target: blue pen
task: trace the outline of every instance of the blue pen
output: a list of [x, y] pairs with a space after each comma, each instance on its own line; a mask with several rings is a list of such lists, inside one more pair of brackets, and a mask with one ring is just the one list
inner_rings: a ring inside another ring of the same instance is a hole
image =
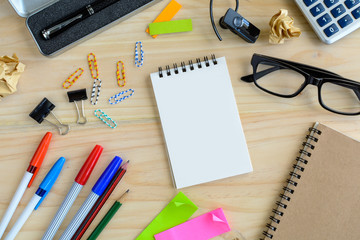
[[123, 160], [119, 157], [117, 155], [108, 166], [102, 174], [92, 189], [91, 193], [89, 195], [75, 215], [70, 223], [61, 236], [59, 240], [70, 240], [92, 207], [100, 196], [104, 191], [119, 168]]
[[37, 210], [38, 208], [49, 192], [57, 179], [60, 173], [65, 162], [65, 158], [61, 157], [60, 157], [56, 163], [55, 163], [42, 182], [34, 195], [12, 228], [6, 237], [5, 240], [13, 240], [16, 236], [34, 209]]

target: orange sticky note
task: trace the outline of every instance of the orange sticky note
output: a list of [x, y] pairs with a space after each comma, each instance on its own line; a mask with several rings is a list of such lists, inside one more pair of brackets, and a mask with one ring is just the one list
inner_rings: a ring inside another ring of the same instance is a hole
[[[171, 1], [157, 17], [153, 22], [153, 23], [160, 22], [169, 21], [175, 16], [177, 12], [181, 9], [182, 5], [175, 1], [176, 0], [171, 0]], [[151, 36], [156, 39], [157, 35], [156, 35]], [[148, 29], [147, 27], [146, 32], [149, 33], [149, 28]]]

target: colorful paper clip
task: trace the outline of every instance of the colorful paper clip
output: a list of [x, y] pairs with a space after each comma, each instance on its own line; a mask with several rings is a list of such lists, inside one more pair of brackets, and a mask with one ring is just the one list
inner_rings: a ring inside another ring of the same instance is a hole
[[[88, 56], [88, 62], [91, 75], [94, 80], [91, 96], [91, 100], [90, 101], [92, 105], [96, 105], [97, 104], [101, 89], [101, 84], [102, 82], [99, 77], [99, 74], [97, 61], [95, 55], [92, 53], [91, 52]], [[94, 70], [95, 68], [96, 75], [94, 74]], [[96, 98], [94, 102], [94, 100], [96, 94]], [[92, 59], [91, 57], [92, 55]]]
[[[113, 128], [113, 129], [117, 127], [117, 123], [113, 120], [106, 114], [103, 111], [99, 109], [98, 109], [94, 111], [94, 115], [97, 117], [103, 122], [111, 128]], [[99, 112], [100, 112], [100, 115], [96, 114]]]
[[[72, 74], [71, 74], [69, 78], [65, 80], [63, 84], [63, 88], [66, 89], [70, 88], [80, 77], [83, 73], [85, 71], [81, 68], [79, 68]], [[76, 74], [80, 71], [80, 72], [77, 76]], [[69, 85], [65, 86], [68, 82]]]
[[[55, 107], [56, 106], [52, 103], [46, 98], [44, 98], [35, 108], [29, 115], [32, 118], [40, 124], [45, 120], [46, 121], [52, 125], [58, 128], [60, 135], [64, 135], [68, 133], [70, 129], [70, 126], [62, 123], [56, 116], [55, 114], [51, 112]], [[56, 120], [59, 124], [60, 125], [55, 124], [45, 118], [51, 113]], [[62, 131], [62, 128], [65, 128], [65, 131]]]
[[[144, 57], [144, 53], [142, 43], [141, 41], [137, 41], [135, 45], [135, 64], [137, 67], [141, 67], [143, 65]], [[140, 44], [140, 60], [139, 57], [138, 47]]]
[[[115, 104], [119, 103], [124, 100], [130, 97], [134, 94], [134, 90], [133, 89], [129, 89], [124, 91], [123, 91], [111, 97], [110, 96], [109, 103], [111, 104]], [[122, 97], [119, 97], [127, 93], [130, 92], [131, 92], [130, 94]]]
[[[124, 87], [126, 83], [125, 70], [124, 63], [122, 61], [118, 61], [117, 64], [117, 69], [116, 73], [117, 81], [119, 87]], [[122, 77], [121, 79], [120, 72], [120, 63], [122, 66], [121, 73]], [[122, 84], [119, 82], [123, 81], [123, 83]]]
[[[88, 99], [85, 87], [84, 89], [81, 89], [67, 92], [68, 98], [69, 98], [69, 102], [74, 102], [77, 112], [77, 124], [86, 124], [87, 120], [85, 114], [84, 104], [84, 100], [86, 100]], [[81, 101], [81, 116], [80, 113], [79, 108], [77, 104], [77, 101]], [[82, 117], [82, 121], [80, 120]]]

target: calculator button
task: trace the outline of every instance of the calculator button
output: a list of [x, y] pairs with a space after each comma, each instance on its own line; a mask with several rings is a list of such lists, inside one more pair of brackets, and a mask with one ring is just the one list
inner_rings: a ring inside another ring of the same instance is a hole
[[319, 0], [303, 0], [304, 3], [307, 7], [318, 1]]
[[311, 14], [315, 17], [319, 15], [320, 14], [325, 11], [325, 10], [324, 6], [320, 3], [318, 4], [314, 7], [310, 9]]
[[339, 5], [333, 9], [331, 11], [332, 15], [336, 18], [345, 13], [346, 11], [345, 7], [341, 4]]
[[332, 20], [332, 19], [329, 14], [326, 13], [326, 14], [317, 19], [317, 23], [318, 23], [320, 27], [322, 27], [331, 22]]
[[334, 24], [332, 24], [332, 25], [325, 29], [324, 32], [327, 36], [328, 37], [329, 37], [338, 32], [339, 30], [339, 28]]
[[340, 1], [338, 0], [324, 0], [324, 4], [329, 8], [333, 6], [334, 5]]
[[345, 17], [341, 18], [338, 22], [338, 23], [340, 26], [340, 27], [344, 28], [353, 22], [353, 20], [350, 15], [346, 15]]
[[347, 7], [349, 9], [360, 3], [360, 0], [346, 0], [345, 3], [345, 4]]
[[354, 18], [357, 19], [360, 17], [360, 7], [351, 12]]

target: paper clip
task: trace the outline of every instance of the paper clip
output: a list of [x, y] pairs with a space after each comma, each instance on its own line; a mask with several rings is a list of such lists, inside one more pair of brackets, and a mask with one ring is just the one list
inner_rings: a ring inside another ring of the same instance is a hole
[[[63, 85], [62, 85], [64, 89], [67, 89], [71, 87], [80, 77], [83, 73], [85, 71], [81, 68], [79, 68], [72, 74], [71, 74], [69, 78], [64, 81]], [[66, 83], [70, 84], [67, 87], [66, 85], [65, 87]], [[77, 72], [81, 71], [80, 72], [80, 73]], [[78, 74], [78, 75], [75, 74], [79, 73]]]
[[[117, 127], [117, 123], [113, 120], [106, 114], [102, 111], [102, 110], [98, 109], [94, 111], [94, 115], [97, 117], [103, 122], [111, 128], [113, 128], [113, 129]], [[99, 115], [96, 113], [100, 112], [101, 114]]]
[[[52, 103], [46, 98], [44, 98], [35, 108], [29, 115], [32, 118], [40, 124], [45, 120], [46, 121], [52, 125], [58, 128], [60, 135], [65, 135], [69, 132], [70, 128], [70, 126], [62, 123], [56, 116], [55, 114], [51, 112], [55, 107], [56, 106]], [[46, 119], [46, 117], [51, 113], [56, 120], [59, 124], [60, 125], [55, 124]], [[66, 128], [64, 132], [63, 133], [62, 128]]]
[[[137, 41], [135, 45], [135, 64], [137, 67], [141, 67], [143, 64], [144, 58], [144, 54], [143, 50], [142, 43], [141, 41]], [[138, 45], [140, 45], [140, 59], [139, 61]]]
[[[95, 55], [92, 53], [91, 52], [88, 56], [88, 62], [91, 75], [94, 80], [91, 96], [91, 100], [90, 101], [92, 105], [96, 105], [97, 104], [101, 89], [101, 83], [102, 83], [99, 77], [99, 74], [97, 61]], [[94, 74], [94, 70], [95, 68], [96, 75]], [[96, 94], [96, 98], [94, 102], [94, 100]], [[92, 59], [91, 57], [92, 55]]]
[[[69, 102], [74, 102], [74, 103], [76, 107], [78, 117], [77, 118], [77, 124], [86, 124], [87, 120], [85, 114], [84, 104], [84, 100], [86, 100], [88, 99], [85, 87], [84, 89], [76, 90], [67, 92], [68, 98], [69, 98]], [[77, 103], [77, 101], [81, 101], [81, 106], [82, 112], [81, 110], [81, 115], [80, 117], [80, 112]], [[80, 118], [84, 119], [82, 120], [84, 121], [80, 121]]]
[[[126, 83], [125, 70], [124, 63], [122, 61], [118, 61], [117, 64], [117, 72], [116, 70], [117, 82], [119, 87], [124, 87]], [[122, 66], [121, 73], [122, 77], [121, 79], [120, 72], [120, 64], [122, 64]], [[123, 81], [123, 83], [122, 84], [119, 82]]]
[[[115, 104], [119, 103], [124, 100], [130, 97], [134, 94], [134, 90], [133, 89], [129, 89], [124, 91], [123, 91], [111, 97], [110, 96], [109, 103], [111, 104]], [[120, 96], [125, 94], [129, 92], [131, 92], [130, 94], [125, 96], [121, 97]]]

